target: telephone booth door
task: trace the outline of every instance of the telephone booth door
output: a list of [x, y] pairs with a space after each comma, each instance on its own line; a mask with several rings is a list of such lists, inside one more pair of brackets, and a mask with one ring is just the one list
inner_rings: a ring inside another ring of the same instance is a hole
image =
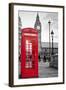
[[[22, 46], [21, 47], [23, 48], [21, 49], [21, 76], [22, 78], [31, 78], [31, 77], [38, 77], [38, 33], [33, 33], [35, 30], [33, 30], [31, 29], [31, 31], [29, 33], [26, 33], [26, 32], [22, 32]], [[29, 31], [29, 30], [28, 30]], [[32, 32], [31, 31], [32, 31]], [[30, 33], [31, 32], [31, 33]]]

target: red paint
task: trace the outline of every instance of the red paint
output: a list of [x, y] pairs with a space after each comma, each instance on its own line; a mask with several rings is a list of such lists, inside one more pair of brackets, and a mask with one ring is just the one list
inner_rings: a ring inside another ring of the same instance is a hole
[[22, 29], [22, 34], [21, 47], [21, 77], [24, 78], [38, 77], [38, 31], [36, 29], [30, 28], [26, 28]]

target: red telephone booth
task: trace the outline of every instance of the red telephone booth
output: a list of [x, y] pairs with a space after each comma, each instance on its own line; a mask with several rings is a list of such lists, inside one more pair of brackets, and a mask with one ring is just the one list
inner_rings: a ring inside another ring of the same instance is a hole
[[32, 28], [25, 28], [23, 29], [22, 30], [22, 34], [21, 47], [21, 77], [24, 78], [38, 77], [38, 31]]

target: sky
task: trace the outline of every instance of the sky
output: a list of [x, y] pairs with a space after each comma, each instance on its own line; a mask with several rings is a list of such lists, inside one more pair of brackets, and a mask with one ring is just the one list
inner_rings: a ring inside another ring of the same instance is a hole
[[[29, 27], [34, 28], [34, 26], [36, 19], [37, 13], [38, 13], [41, 24], [41, 42], [49, 42], [49, 27], [48, 21], [50, 20], [51, 21], [50, 28], [50, 34], [53, 29], [54, 35], [54, 42], [58, 42], [58, 13], [56, 12], [44, 12], [36, 11], [38, 12], [32, 11], [19, 11], [19, 14], [18, 15], [20, 16], [22, 24], [22, 27], [20, 28], [25, 28]], [[51, 34], [50, 36], [51, 37]], [[53, 38], [50, 38], [51, 39]], [[51, 41], [53, 40], [50, 40]]]

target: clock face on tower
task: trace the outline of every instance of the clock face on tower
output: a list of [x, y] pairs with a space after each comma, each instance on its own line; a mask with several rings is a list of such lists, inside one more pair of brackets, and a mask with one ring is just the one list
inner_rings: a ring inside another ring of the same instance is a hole
[[37, 29], [40, 30], [40, 26], [37, 26]]

